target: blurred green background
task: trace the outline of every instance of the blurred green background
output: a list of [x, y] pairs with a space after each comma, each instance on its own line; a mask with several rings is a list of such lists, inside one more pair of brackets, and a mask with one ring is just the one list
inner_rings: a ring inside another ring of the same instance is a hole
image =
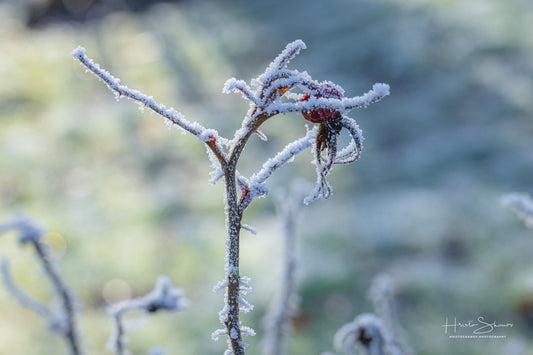
[[[303, 209], [299, 225], [300, 309], [290, 343], [290, 354], [317, 354], [331, 350], [334, 331], [360, 313], [373, 310], [365, 295], [374, 275], [387, 271], [396, 282], [399, 318], [418, 354], [505, 354], [508, 341], [533, 337], [533, 235], [511, 212], [500, 207], [500, 195], [512, 191], [533, 191], [532, 117], [533, 101], [533, 3], [529, 0], [465, 0], [187, 1], [152, 4], [140, 1], [68, 0], [1, 1], [0, 10], [0, 218], [5, 221], [21, 210], [45, 226], [61, 271], [83, 304], [80, 326], [88, 354], [102, 354], [111, 326], [104, 307], [110, 302], [147, 293], [159, 274], [167, 274], [193, 301], [187, 312], [156, 315], [128, 332], [132, 353], [142, 354], [158, 343], [171, 354], [222, 354], [226, 341], [212, 342], [210, 332], [220, 327], [217, 313], [224, 297], [211, 289], [224, 275], [223, 185], [210, 186], [205, 148], [194, 138], [167, 129], [162, 119], [125, 100], [120, 101], [68, 55], [79, 43], [87, 48], [87, 54], [129, 85], [228, 137], [239, 125], [248, 105], [238, 96], [220, 93], [226, 78], [249, 79], [258, 75], [288, 42], [301, 38], [309, 47], [289, 66], [307, 71], [317, 80], [331, 80], [343, 86], [348, 97], [367, 92], [375, 81], [391, 84], [391, 96], [367, 109], [351, 112], [365, 133], [365, 152], [358, 163], [334, 168], [330, 178], [335, 193], [328, 201], [318, 201]], [[259, 333], [250, 342], [249, 354], [260, 354], [263, 316], [277, 287], [280, 237], [279, 221], [270, 196], [255, 201], [244, 220], [258, 230], [258, 236], [242, 233], [242, 273], [252, 277], [253, 292], [248, 298], [257, 308], [242, 319]], [[66, 351], [62, 340], [48, 331], [45, 322], [10, 298], [2, 287], [0, 291], [0, 354], [62, 354]], [[305, 133], [303, 117], [293, 114], [272, 119], [263, 128], [269, 139], [268, 143], [253, 137], [241, 161], [241, 172], [249, 176], [287, 143]], [[14, 232], [0, 236], [0, 252], [10, 258], [15, 280], [35, 297], [52, 301], [51, 291], [30, 248], [18, 248]], [[441, 326], [446, 317], [467, 321], [479, 316], [515, 326], [500, 332], [508, 338], [488, 340], [453, 340], [446, 337]], [[287, 188], [295, 178], [315, 180], [311, 154], [307, 151], [267, 181], [273, 192]], [[529, 342], [527, 354], [533, 354], [533, 342]]]

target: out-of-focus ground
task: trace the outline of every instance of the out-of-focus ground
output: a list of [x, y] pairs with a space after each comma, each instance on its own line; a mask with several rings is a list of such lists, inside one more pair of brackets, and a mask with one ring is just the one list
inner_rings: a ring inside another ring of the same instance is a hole
[[[222, 184], [210, 186], [205, 148], [194, 138], [168, 130], [160, 118], [127, 101], [116, 102], [113, 94], [68, 55], [79, 43], [87, 48], [87, 53], [124, 82], [229, 137], [238, 126], [248, 107], [239, 96], [220, 93], [226, 79], [233, 76], [247, 80], [258, 75], [287, 42], [303, 38], [308, 47], [290, 66], [310, 73], [315, 79], [335, 81], [352, 97], [368, 91], [375, 81], [391, 84], [391, 96], [367, 109], [352, 112], [367, 138], [362, 158], [355, 164], [335, 167], [330, 177], [335, 193], [328, 201], [318, 201], [303, 209], [299, 225], [300, 255], [300, 306], [290, 344], [290, 354], [318, 354], [331, 349], [334, 331], [360, 313], [373, 310], [365, 295], [374, 275], [387, 271], [396, 282], [400, 321], [418, 354], [502, 355], [508, 341], [533, 337], [533, 232], [500, 204], [500, 195], [511, 191], [533, 191], [533, 3], [528, 0], [461, 0], [269, 1], [186, 1], [149, 5], [143, 2], [69, 1], [1, 1], [0, 7], [0, 216], [4, 221], [20, 210], [45, 224], [62, 272], [83, 304], [80, 326], [88, 353], [102, 354], [111, 326], [104, 309], [108, 302], [148, 292], [159, 274], [167, 274], [193, 301], [186, 313], [156, 315], [128, 332], [133, 354], [144, 354], [154, 344], [160, 344], [171, 354], [222, 354], [226, 342], [212, 342], [210, 332], [220, 327], [217, 313], [224, 297], [211, 289], [224, 275], [224, 225]], [[270, 196], [254, 202], [244, 220], [258, 230], [258, 236], [242, 233], [242, 273], [252, 277], [254, 311], [242, 318], [259, 333], [250, 342], [249, 354], [260, 354], [261, 320], [275, 291], [279, 264], [279, 222]], [[0, 354], [64, 354], [63, 340], [49, 333], [43, 321], [10, 298], [0, 289]], [[241, 172], [248, 175], [290, 141], [303, 135], [305, 121], [297, 114], [271, 119], [263, 129], [270, 141], [252, 140], [242, 159]], [[16, 281], [36, 297], [51, 300], [51, 290], [29, 248], [19, 248], [13, 233], [0, 236], [0, 253], [9, 256]], [[466, 321], [480, 317], [499, 323], [512, 323], [514, 327], [497, 330], [505, 339], [449, 339], [442, 329], [446, 317]], [[278, 172], [267, 182], [273, 191], [287, 189], [293, 179], [315, 180], [309, 151]]]

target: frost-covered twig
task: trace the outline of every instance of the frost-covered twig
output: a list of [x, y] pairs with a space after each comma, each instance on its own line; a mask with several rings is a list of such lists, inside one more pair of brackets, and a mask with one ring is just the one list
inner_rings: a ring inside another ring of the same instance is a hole
[[357, 349], [364, 355], [384, 355], [386, 346], [387, 338], [382, 320], [378, 318], [374, 315], [369, 313], [363, 313], [355, 318], [352, 322], [348, 323], [339, 329], [335, 335], [334, 340], [335, 349], [343, 352], [347, 355], [355, 355]]
[[71, 355], [82, 354], [79, 337], [76, 324], [76, 309], [75, 300], [70, 290], [66, 286], [54, 264], [52, 263], [48, 245], [43, 242], [42, 238], [45, 234], [44, 230], [33, 221], [25, 216], [19, 215], [18, 217], [0, 226], [0, 232], [10, 229], [15, 229], [19, 231], [19, 243], [24, 244], [28, 243], [32, 245], [48, 279], [52, 283], [55, 293], [61, 299], [61, 312], [57, 314], [44, 305], [35, 300], [20, 289], [14, 282], [9, 272], [8, 259], [4, 259], [2, 263], [2, 273], [4, 285], [10, 294], [15, 298], [24, 306], [29, 308], [47, 320], [53, 330], [63, 335], [68, 343]]
[[524, 220], [526, 224], [529, 228], [533, 228], [533, 200], [528, 194], [520, 193], [511, 193], [503, 196], [501, 200], [503, 205], [515, 211], [515, 212], [520, 218]]
[[[331, 193], [331, 188], [325, 179], [333, 165], [351, 162], [359, 157], [362, 147], [362, 135], [354, 120], [344, 115], [355, 108], [365, 107], [389, 94], [389, 86], [385, 84], [375, 84], [372, 90], [360, 97], [342, 98], [344, 90], [335, 84], [315, 81], [305, 72], [288, 69], [287, 64], [306, 46], [302, 40], [292, 42], [269, 64], [264, 72], [248, 84], [242, 80], [231, 78], [224, 84], [223, 93], [238, 92], [249, 102], [249, 111], [231, 140], [220, 137], [216, 131], [188, 121], [178, 112], [155, 102], [153, 98], [140, 92], [121, 85], [119, 80], [88, 58], [83, 47], [77, 47], [71, 54], [91, 72], [106, 83], [119, 99], [122, 95], [136, 101], [143, 107], [147, 107], [165, 117], [171, 125], [175, 125], [194, 135], [207, 145], [209, 157], [214, 169], [209, 183], [214, 183], [224, 177], [227, 238], [225, 242], [226, 249], [225, 280], [222, 284], [226, 287], [224, 307], [219, 316], [226, 329], [214, 331], [213, 339], [223, 334], [228, 336], [229, 347], [227, 353], [243, 355], [247, 344], [243, 342], [241, 333], [254, 334], [252, 329], [242, 326], [239, 312], [248, 310], [252, 307], [242, 298], [243, 280], [239, 268], [239, 254], [240, 232], [245, 225], [241, 223], [244, 212], [255, 197], [266, 195], [270, 189], [263, 183], [277, 169], [303, 150], [311, 146], [315, 146], [315, 158], [313, 162], [317, 168], [317, 186], [305, 201], [310, 202], [320, 197], [327, 198]], [[239, 175], [237, 165], [246, 144], [252, 134], [257, 133], [262, 140], [267, 137], [258, 130], [264, 122], [275, 115], [300, 111], [305, 118], [314, 123], [318, 123], [318, 128], [309, 130], [306, 136], [288, 145], [276, 156], [264, 164], [261, 170], [249, 179]], [[344, 127], [349, 131], [353, 142], [337, 155], [337, 136]], [[322, 163], [321, 151], [328, 149], [327, 159]], [[292, 89], [300, 89], [305, 95], [287, 93]]]
[[3, 258], [1, 264], [1, 269], [2, 279], [4, 286], [10, 295], [16, 299], [21, 305], [33, 311], [38, 314], [46, 320], [53, 331], [63, 332], [63, 323], [61, 319], [45, 305], [27, 294], [18, 287], [12, 277], [9, 265], [9, 262], [7, 258]]
[[266, 355], [283, 355], [287, 353], [285, 343], [286, 343], [285, 336], [292, 326], [290, 318], [295, 312], [297, 297], [295, 290], [296, 286], [296, 271], [297, 267], [296, 246], [296, 227], [295, 225], [298, 213], [302, 206], [301, 200], [304, 195], [304, 189], [306, 184], [300, 181], [295, 181], [292, 186], [291, 192], [289, 196], [277, 196], [276, 201], [279, 216], [282, 221], [282, 231], [281, 236], [283, 240], [282, 249], [283, 256], [281, 262], [282, 270], [277, 292], [268, 312], [265, 317], [265, 336], [263, 342], [263, 353]]
[[207, 129], [196, 122], [190, 122], [180, 113], [173, 108], [168, 108], [164, 105], [156, 102], [153, 97], [146, 95], [139, 91], [120, 84], [120, 80], [102, 68], [85, 54], [85, 48], [78, 46], [70, 54], [88, 69], [87, 70], [91, 72], [107, 84], [107, 85], [115, 94], [118, 100], [123, 96], [138, 102], [142, 108], [147, 107], [166, 118], [169, 128], [175, 125], [196, 136], [210, 147], [218, 158], [223, 162], [225, 158], [225, 154], [220, 143], [225, 140], [220, 138], [215, 130]]
[[113, 330], [110, 338], [108, 342], [108, 348], [118, 355], [123, 355], [127, 353], [125, 347], [127, 340], [122, 319], [124, 313], [131, 310], [141, 310], [152, 313], [162, 310], [180, 311], [186, 308], [189, 302], [185, 297], [181, 288], [172, 287], [171, 283], [168, 277], [164, 276], [160, 276], [157, 281], [154, 290], [144, 296], [137, 298], [118, 302], [112, 305], [108, 309], [108, 314], [113, 318]]
[[414, 353], [407, 341], [403, 330], [401, 327], [397, 318], [395, 301], [393, 295], [394, 290], [391, 278], [385, 274], [380, 274], [374, 278], [369, 291], [369, 297], [373, 303], [377, 316], [369, 313], [364, 313], [356, 317], [355, 320], [345, 325], [339, 329], [334, 338], [334, 346], [338, 351], [342, 351], [348, 355], [360, 354], [367, 355], [413, 355]]

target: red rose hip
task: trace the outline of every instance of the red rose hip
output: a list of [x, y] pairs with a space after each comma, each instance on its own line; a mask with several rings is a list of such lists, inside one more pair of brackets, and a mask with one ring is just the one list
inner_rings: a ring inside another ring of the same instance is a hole
[[[306, 120], [315, 123], [320, 123], [328, 121], [336, 118], [340, 116], [340, 112], [337, 110], [325, 108], [319, 108], [311, 110], [301, 110], [302, 114]], [[342, 99], [343, 93], [333, 84], [327, 83], [323, 83], [315, 90], [311, 94], [307, 93], [304, 96], [300, 101], [308, 101], [311, 96], [318, 98], [329, 98]]]

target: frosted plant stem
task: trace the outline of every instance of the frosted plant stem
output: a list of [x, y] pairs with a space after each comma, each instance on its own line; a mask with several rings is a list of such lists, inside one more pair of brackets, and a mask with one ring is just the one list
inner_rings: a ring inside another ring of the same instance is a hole
[[[48, 246], [42, 240], [44, 233], [34, 222], [23, 216], [19, 216], [7, 225], [12, 229], [20, 229], [20, 234], [19, 241], [21, 244], [30, 243], [34, 248], [38, 258], [40, 260], [45, 273], [52, 284], [56, 295], [60, 298], [62, 314], [56, 315], [45, 306], [34, 300], [17, 287], [10, 275], [7, 261], [3, 261], [2, 270], [4, 282], [8, 291], [23, 305], [28, 307], [45, 318], [51, 324], [52, 329], [62, 334], [66, 340], [70, 350], [70, 354], [77, 355], [82, 353], [80, 345], [78, 332], [76, 326], [76, 314], [74, 298], [61, 276], [59, 272], [51, 261], [51, 257], [48, 250]], [[0, 227], [0, 231], [7, 230], [7, 228]]]
[[122, 320], [122, 315], [126, 312], [132, 310], [142, 310], [151, 313], [162, 310], [173, 311], [180, 311], [184, 309], [188, 306], [189, 302], [185, 297], [181, 288], [176, 287], [172, 287], [169, 277], [161, 275], [157, 280], [154, 290], [147, 294], [137, 298], [125, 300], [115, 303], [108, 307], [108, 312], [112, 319], [114, 326], [111, 336], [108, 342], [108, 349], [118, 355], [123, 355], [127, 354], [126, 347], [127, 340], [124, 326]]
[[2, 280], [7, 292], [23, 306], [33, 311], [49, 321], [51, 328], [54, 329], [59, 325], [60, 321], [57, 317], [47, 306], [36, 300], [20, 289], [16, 284], [11, 275], [8, 259], [3, 257], [1, 265]]
[[276, 298], [272, 304], [268, 313], [265, 318], [266, 327], [265, 331], [264, 352], [265, 355], [283, 355], [287, 353], [285, 346], [285, 337], [289, 328], [292, 326], [290, 318], [294, 311], [296, 280], [297, 259], [296, 258], [296, 228], [295, 226], [298, 213], [302, 206], [301, 202], [304, 195], [303, 188], [307, 187], [299, 181], [295, 181], [292, 185], [292, 190], [288, 199], [277, 196], [277, 206], [282, 223], [283, 255], [281, 277]]
[[64, 311], [65, 335], [68, 344], [70, 348], [71, 354], [76, 355], [80, 354], [79, 339], [78, 332], [76, 326], [75, 304], [72, 296], [54, 265], [50, 261], [50, 256], [47, 251], [45, 246], [39, 241], [32, 241], [37, 254], [47, 275], [52, 282], [57, 295], [60, 297], [62, 305], [62, 310]]
[[115, 341], [113, 345], [115, 350], [115, 354], [120, 355], [124, 355], [125, 348], [124, 344], [125, 336], [124, 328], [121, 317], [121, 314], [117, 314], [112, 317], [114, 324], [114, 333], [115, 331], [114, 337], [113, 337]]
[[239, 308], [240, 286], [239, 259], [240, 225], [242, 216], [240, 212], [239, 213], [236, 185], [235, 169], [228, 167], [225, 172], [227, 207], [227, 217], [228, 239], [226, 247], [227, 259], [227, 301], [228, 313], [225, 324], [234, 355], [244, 355], [245, 353], [241, 334]]

